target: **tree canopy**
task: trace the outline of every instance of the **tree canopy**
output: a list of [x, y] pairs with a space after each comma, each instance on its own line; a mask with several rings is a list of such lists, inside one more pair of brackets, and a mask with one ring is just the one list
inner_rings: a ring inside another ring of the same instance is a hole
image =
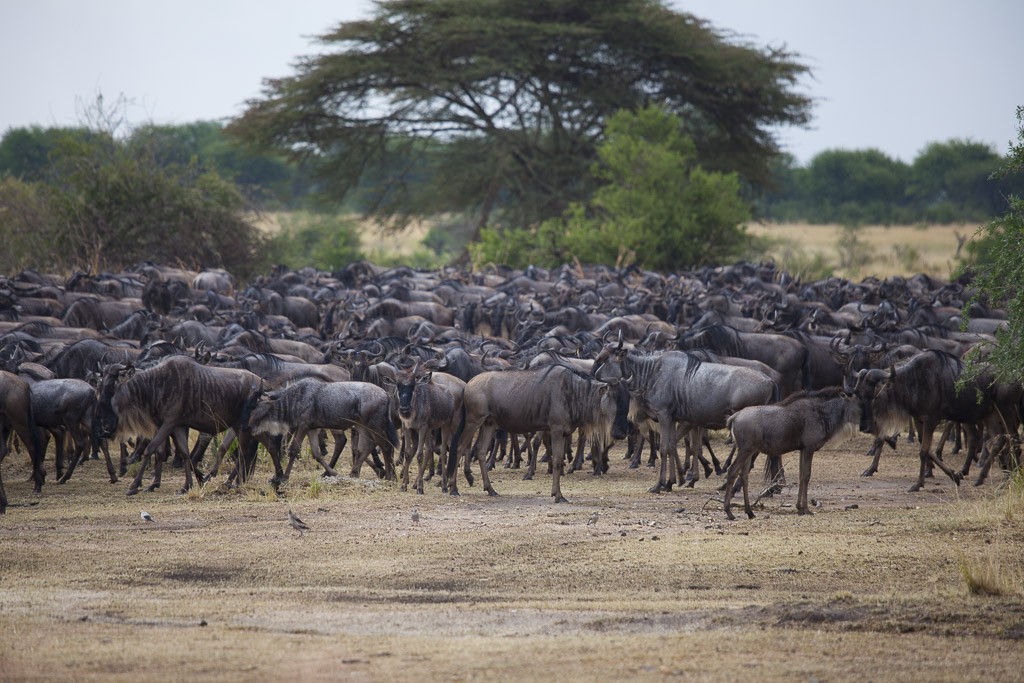
[[690, 14], [674, 12], [657, 0], [380, 0], [370, 20], [343, 23], [321, 37], [326, 53], [300, 59], [293, 76], [265, 81], [262, 97], [249, 102], [247, 111], [228, 128], [242, 138], [315, 161], [326, 191], [340, 199], [350, 195], [377, 167], [390, 171], [370, 188], [363, 186], [369, 210], [384, 222], [399, 226], [412, 217], [447, 211], [469, 212], [480, 223], [530, 224], [562, 213], [571, 202], [587, 198], [595, 182], [589, 172], [608, 116], [621, 109], [636, 110], [655, 102], [681, 118], [702, 166], [714, 171], [735, 171], [752, 184], [768, 182], [771, 157], [778, 152], [773, 130], [778, 125], [803, 125], [809, 121], [811, 100], [793, 89], [807, 69], [785, 48], [763, 48], [748, 44]]
[[475, 262], [500, 262], [520, 267], [530, 263], [550, 266], [574, 258], [582, 262], [624, 265], [636, 263], [646, 268], [668, 270], [725, 262], [740, 255], [745, 237], [743, 223], [750, 218], [749, 207], [740, 195], [740, 182], [737, 175], [705, 170], [697, 163], [694, 142], [683, 134], [680, 118], [653, 105], [637, 112], [622, 111], [607, 119], [606, 137], [597, 147], [598, 159], [591, 173], [601, 184], [586, 203], [572, 203], [563, 217], [548, 219], [535, 228], [483, 229], [481, 243], [472, 249]]

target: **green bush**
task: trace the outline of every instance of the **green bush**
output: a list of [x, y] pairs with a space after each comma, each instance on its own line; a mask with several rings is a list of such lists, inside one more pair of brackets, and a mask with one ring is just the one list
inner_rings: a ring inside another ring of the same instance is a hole
[[264, 254], [274, 262], [297, 268], [310, 266], [327, 271], [339, 270], [349, 263], [364, 258], [360, 248], [358, 228], [352, 219], [335, 213], [323, 212], [299, 211], [283, 215], [281, 228], [267, 241]]

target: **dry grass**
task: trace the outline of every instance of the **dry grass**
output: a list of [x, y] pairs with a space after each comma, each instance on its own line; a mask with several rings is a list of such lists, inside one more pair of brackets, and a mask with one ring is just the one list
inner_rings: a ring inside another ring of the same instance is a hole
[[856, 229], [857, 238], [871, 254], [868, 263], [855, 269], [838, 267], [840, 262], [838, 246], [844, 230], [840, 225], [815, 225], [799, 223], [769, 223], [750, 225], [748, 231], [754, 235], [768, 237], [778, 243], [768, 254], [783, 264], [795, 260], [808, 261], [817, 257], [832, 267], [836, 275], [858, 280], [869, 275], [883, 277], [924, 273], [937, 277], [949, 278], [956, 268], [957, 236], [972, 238], [978, 227], [973, 225], [865, 226]]
[[[651, 469], [628, 470], [615, 452], [610, 475], [572, 474], [562, 482], [571, 505], [550, 504], [548, 476], [522, 482], [518, 471], [500, 469], [492, 475], [498, 499], [464, 486], [462, 498], [398, 493], [395, 484], [368, 479], [318, 479], [318, 496], [311, 497], [314, 470], [307, 457], [279, 497], [260, 483], [236, 493], [219, 493], [213, 484], [199, 497], [173, 495], [179, 473], [169, 471], [163, 490], [126, 498], [125, 483], [110, 485], [98, 463], [86, 463], [69, 483], [33, 496], [24, 459], [13, 453], [3, 465], [11, 507], [0, 521], [0, 679], [178, 679], [537, 680], [661, 680], [671, 677], [710, 681], [753, 676], [765, 680], [1013, 680], [1024, 665], [1024, 600], [1018, 590], [977, 596], [965, 590], [961, 558], [994, 558], [1010, 577], [1021, 568], [1024, 528], [1006, 517], [1001, 482], [958, 489], [938, 478], [917, 495], [904, 492], [917, 471], [917, 458], [903, 445], [872, 480], [862, 478], [864, 438], [816, 455], [809, 496], [818, 502], [815, 516], [795, 515], [795, 485], [763, 503], [756, 519], [727, 523], [717, 501], [717, 480], [660, 496], [645, 493], [656, 477]], [[285, 521], [289, 506], [313, 528], [301, 537]], [[157, 517], [154, 525], [138, 520], [140, 506]], [[796, 459], [786, 457], [790, 482], [796, 481]]]

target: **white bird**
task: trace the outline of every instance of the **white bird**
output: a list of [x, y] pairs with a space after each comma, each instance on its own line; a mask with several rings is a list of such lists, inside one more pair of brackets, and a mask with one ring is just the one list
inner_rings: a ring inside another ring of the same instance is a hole
[[414, 523], [418, 523], [420, 519], [420, 515], [417, 509], [413, 509], [411, 513], [411, 518], [413, 522]]
[[307, 525], [289, 509], [288, 512], [288, 519], [290, 524], [295, 530], [299, 531], [300, 537], [303, 532], [310, 529], [308, 525]]
[[150, 522], [155, 522], [155, 520], [150, 513], [142, 509], [140, 513], [140, 517], [143, 521]]
[[593, 525], [597, 523], [599, 516], [599, 512], [595, 511], [590, 518], [587, 523], [587, 525]]

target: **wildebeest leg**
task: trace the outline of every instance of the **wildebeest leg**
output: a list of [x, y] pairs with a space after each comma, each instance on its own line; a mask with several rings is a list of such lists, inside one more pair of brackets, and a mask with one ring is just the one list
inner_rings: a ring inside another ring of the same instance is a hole
[[586, 440], [586, 436], [583, 430], [580, 431], [577, 437], [577, 447], [575, 457], [569, 472], [574, 472], [583, 469]]
[[[324, 458], [324, 454], [321, 450], [321, 443], [318, 435], [314, 434], [314, 438], [310, 438], [309, 442], [312, 455], [315, 461], [320, 464], [324, 471], [322, 476], [329, 476], [333, 477], [338, 476], [337, 473]], [[296, 436], [295, 441], [292, 448], [293, 452], [298, 450], [301, 446], [302, 439]]]
[[532, 480], [536, 471], [538, 459], [538, 451], [531, 446], [531, 440], [528, 435], [524, 442], [524, 447], [526, 448], [527, 458], [527, 470], [523, 477], [523, 480]]
[[213, 467], [207, 476], [206, 481], [217, 475], [219, 471], [223, 457], [229, 449], [231, 445], [236, 442], [236, 434], [233, 428], [226, 431], [220, 444], [216, 451], [215, 460]]
[[667, 413], [659, 415], [660, 441], [662, 451], [662, 459], [658, 483], [648, 491], [655, 494], [664, 491], [671, 491], [674, 478], [670, 480], [670, 469], [675, 468], [678, 457], [674, 420]]
[[[417, 430], [416, 437], [413, 436], [413, 430], [403, 427], [402, 432], [402, 444], [411, 447], [418, 458], [420, 454], [420, 433], [425, 430]], [[400, 491], [404, 492], [407, 491], [409, 480], [409, 468], [413, 457], [403, 457], [401, 477]], [[419, 471], [419, 476], [422, 476], [422, 467]]]
[[649, 452], [649, 458], [647, 464], [648, 467], [654, 467], [658, 458], [660, 449], [660, 434], [657, 430], [649, 429], [647, 439], [650, 445]]
[[809, 508], [808, 501], [808, 489], [811, 473], [812, 461], [814, 450], [806, 447], [800, 451], [799, 479], [798, 496], [796, 505], [798, 514], [803, 515], [812, 514]]
[[63, 478], [65, 467], [64, 431], [60, 429], [40, 429], [40, 434], [41, 446], [44, 454], [48, 447], [51, 435], [54, 439], [55, 451], [55, 469], [58, 480]]
[[[968, 476], [972, 462], [979, 459], [979, 447], [981, 443], [981, 436], [982, 430], [978, 425], [970, 424], [964, 424], [962, 428], [966, 436], [968, 447], [968, 451], [960, 471], [961, 476], [965, 478]], [[961, 433], [958, 428], [957, 434]]]
[[[185, 483], [179, 493], [183, 494], [193, 487], [193, 475], [195, 472], [195, 466], [192, 455], [189, 451], [188, 446], [188, 429], [173, 430], [171, 438], [178, 453], [184, 452], [186, 455], [184, 459], [185, 479]], [[211, 437], [210, 435], [201, 433], [198, 438], [196, 449], [199, 450], [202, 440], [207, 437], [207, 443]], [[202, 481], [197, 474], [196, 479]]]
[[888, 438], [880, 436], [876, 436], [867, 454], [873, 456], [872, 462], [869, 466], [860, 476], [865, 477], [870, 477], [877, 472], [881, 454], [885, 444], [887, 444], [895, 450], [897, 433]]
[[331, 458], [329, 462], [332, 468], [335, 468], [342, 452], [348, 440], [343, 429], [338, 430], [332, 430], [332, 434], [334, 438], [334, 445]]
[[[478, 449], [490, 443], [495, 435], [496, 425], [485, 422], [480, 427], [476, 442], [476, 446]], [[480, 464], [480, 468], [482, 484], [484, 489], [489, 495], [494, 496], [498, 495], [490, 483], [488, 471], [486, 465], [486, 458], [478, 456], [477, 460]], [[470, 471], [471, 461], [467, 452], [464, 473], [472, 486], [472, 480]], [[467, 425], [467, 433], [469, 433]]]
[[920, 440], [920, 448], [919, 452], [920, 464], [919, 476], [917, 482], [909, 488], [909, 492], [919, 491], [923, 486], [927, 467], [929, 463], [939, 466], [942, 470], [955, 484], [959, 485], [961, 476], [958, 472], [954, 472], [942, 461], [935, 458], [930, 452], [932, 437], [937, 422], [932, 419], [925, 419], [922, 424], [922, 428], [919, 432]]
[[[702, 431], [702, 440], [703, 446], [707, 449], [714, 467], [714, 473], [719, 476], [725, 473], [725, 468], [721, 465], [714, 452], [711, 445], [708, 431], [706, 429]], [[710, 470], [706, 474], [706, 478], [710, 478]]]
[[749, 474], [756, 452], [745, 453], [741, 451], [737, 455], [728, 468], [726, 480], [724, 485], [723, 502], [724, 511], [729, 520], [735, 520], [731, 507], [731, 500], [738, 485], [742, 487], [744, 495], [744, 509], [749, 518], [753, 519], [754, 515], [749, 503], [748, 486]]
[[565, 462], [566, 444], [571, 435], [560, 430], [554, 430], [550, 433], [552, 474], [552, 487], [551, 494], [555, 503], [569, 502], [562, 494], [560, 487], [560, 479]]
[[432, 430], [422, 429], [417, 432], [416, 455], [418, 462], [418, 472], [416, 480], [416, 492], [421, 495], [424, 493], [423, 489], [424, 475], [428, 459], [428, 455], [427, 450], [431, 451], [430, 456], [432, 460], [432, 445], [428, 450], [428, 445], [433, 439], [433, 434]]
[[171, 434], [161, 445], [154, 454], [154, 478], [152, 483], [146, 490], [151, 493], [160, 487], [162, 479], [162, 471], [163, 467], [170, 458], [172, 447], [172, 439], [177, 432], [175, 429]]
[[1009, 448], [1009, 440], [1005, 434], [999, 434], [991, 439], [983, 446], [979, 464], [979, 473], [974, 485], [979, 486], [984, 482], [988, 475], [991, 465], [997, 454], [1001, 457], [1004, 449]]
[[[195, 475], [197, 483], [201, 484], [205, 478], [200, 468], [200, 464], [213, 440], [213, 435], [206, 433], [200, 433], [194, 447], [189, 455], [189, 460], [191, 471]], [[187, 449], [187, 440], [184, 445]]]
[[136, 475], [126, 495], [133, 495], [137, 494], [146, 468], [150, 458], [157, 450], [165, 446], [170, 435], [176, 426], [171, 420], [163, 423], [142, 451], [139, 470]]

